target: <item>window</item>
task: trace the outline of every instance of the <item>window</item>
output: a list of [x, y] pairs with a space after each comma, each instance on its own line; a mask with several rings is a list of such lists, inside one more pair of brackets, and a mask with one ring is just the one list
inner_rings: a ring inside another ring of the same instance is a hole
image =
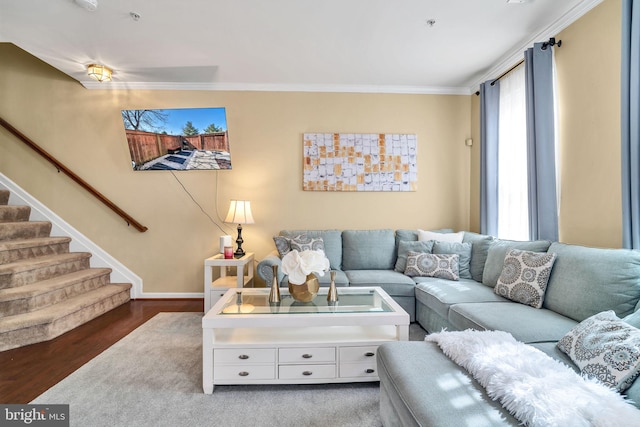
[[506, 239], [521, 240], [529, 240], [529, 234], [527, 163], [526, 105], [525, 80], [525, 67], [521, 65], [500, 79], [498, 166], [498, 237]]

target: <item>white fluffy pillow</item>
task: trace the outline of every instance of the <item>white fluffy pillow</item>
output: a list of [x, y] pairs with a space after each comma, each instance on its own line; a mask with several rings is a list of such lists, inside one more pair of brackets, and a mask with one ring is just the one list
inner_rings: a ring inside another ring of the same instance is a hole
[[432, 240], [441, 242], [462, 243], [464, 236], [464, 230], [456, 233], [440, 233], [418, 229], [418, 241], [427, 241]]

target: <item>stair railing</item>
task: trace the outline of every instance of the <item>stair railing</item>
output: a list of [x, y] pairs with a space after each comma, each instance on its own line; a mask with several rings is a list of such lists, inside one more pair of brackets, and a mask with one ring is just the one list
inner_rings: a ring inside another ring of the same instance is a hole
[[127, 222], [127, 224], [132, 226], [142, 233], [149, 229], [137, 221], [123, 210], [116, 205], [105, 196], [81, 178], [50, 154], [10, 124], [0, 117], [0, 124], [25, 144], [55, 166], [58, 171], [65, 174], [95, 197], [117, 214]]

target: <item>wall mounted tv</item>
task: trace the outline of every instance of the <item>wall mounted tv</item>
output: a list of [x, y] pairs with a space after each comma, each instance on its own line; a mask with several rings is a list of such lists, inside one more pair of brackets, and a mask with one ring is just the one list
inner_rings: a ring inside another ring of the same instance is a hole
[[225, 108], [185, 108], [183, 109], [158, 109], [122, 110], [121, 113], [129, 148], [133, 169], [142, 171], [153, 170], [231, 170], [231, 161]]

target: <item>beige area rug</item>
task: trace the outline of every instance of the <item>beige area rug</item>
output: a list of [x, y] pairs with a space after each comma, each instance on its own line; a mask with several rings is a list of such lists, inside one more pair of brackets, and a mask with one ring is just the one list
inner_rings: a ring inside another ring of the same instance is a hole
[[[310, 385], [217, 386], [211, 396], [202, 392], [201, 313], [160, 313], [33, 401], [39, 404], [69, 404], [71, 426], [119, 426], [315, 426], [380, 426], [379, 409], [379, 383]], [[424, 331], [412, 324], [411, 339], [424, 339]]]

